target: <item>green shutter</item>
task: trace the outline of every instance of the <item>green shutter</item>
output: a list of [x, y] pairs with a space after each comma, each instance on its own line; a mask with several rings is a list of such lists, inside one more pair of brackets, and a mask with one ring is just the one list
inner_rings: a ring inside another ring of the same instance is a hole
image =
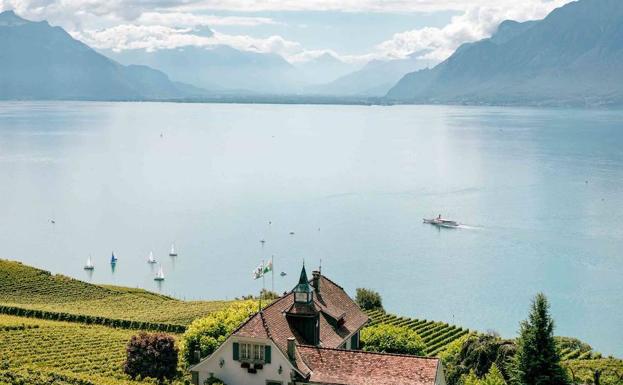
[[238, 361], [239, 359], [239, 343], [235, 342], [233, 344], [233, 360]]
[[191, 371], [192, 380], [192, 384], [195, 385], [199, 385], [199, 373], [195, 371]]
[[270, 364], [271, 362], [271, 347], [270, 345], [266, 345], [265, 348], [265, 353], [264, 355], [265, 363]]

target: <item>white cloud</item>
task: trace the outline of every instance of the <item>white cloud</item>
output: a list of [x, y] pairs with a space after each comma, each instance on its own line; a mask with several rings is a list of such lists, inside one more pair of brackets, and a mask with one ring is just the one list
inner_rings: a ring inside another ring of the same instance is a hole
[[197, 15], [191, 13], [173, 12], [144, 12], [136, 19], [136, 23], [143, 25], [184, 26], [239, 26], [250, 27], [269, 24], [279, 24], [271, 18], [261, 17], [231, 16]]
[[517, 3], [513, 7], [495, 6], [473, 6], [465, 10], [463, 14], [453, 17], [450, 23], [442, 28], [427, 27], [395, 34], [392, 38], [381, 43], [376, 46], [377, 55], [389, 58], [402, 58], [416, 51], [429, 50], [425, 58], [441, 61], [451, 55], [458, 46], [464, 43], [476, 41], [491, 36], [501, 22], [507, 19], [521, 21], [539, 19], [544, 17], [555, 8], [563, 5], [570, 0], [553, 0], [545, 2], [538, 0], [525, 0]]

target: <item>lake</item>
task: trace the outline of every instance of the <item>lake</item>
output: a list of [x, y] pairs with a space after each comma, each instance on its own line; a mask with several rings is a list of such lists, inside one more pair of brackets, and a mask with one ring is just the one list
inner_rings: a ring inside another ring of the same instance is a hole
[[[0, 104], [0, 256], [92, 282], [140, 287], [188, 299], [221, 299], [259, 293], [263, 283], [252, 279], [252, 271], [262, 260], [274, 256], [275, 277], [267, 276], [264, 285], [280, 292], [294, 287], [304, 260], [309, 272], [322, 264], [322, 272], [353, 294], [357, 286], [379, 290], [387, 310], [401, 315], [445, 321], [482, 331], [494, 330], [507, 337], [515, 336], [521, 320], [527, 317], [531, 299], [540, 290], [549, 297], [556, 322], [556, 334], [580, 337], [602, 353], [623, 356], [623, 111], [430, 106], [344, 106], [50, 102], [4, 102]], [[460, 229], [439, 229], [422, 223], [422, 218], [441, 214], [464, 224]], [[145, 262], [151, 250], [162, 265], [167, 280], [159, 288], [153, 280], [156, 267]], [[90, 254], [96, 267], [90, 276], [83, 267]], [[113, 250], [119, 259], [114, 273], [108, 261]], [[167, 255], [173, 241], [180, 255], [174, 259]]]

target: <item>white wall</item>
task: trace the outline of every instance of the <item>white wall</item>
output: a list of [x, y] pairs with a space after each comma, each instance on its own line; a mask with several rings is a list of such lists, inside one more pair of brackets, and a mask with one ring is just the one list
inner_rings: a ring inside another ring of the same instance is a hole
[[[212, 373], [228, 385], [265, 385], [267, 380], [275, 381], [279, 381], [286, 385], [290, 382], [292, 366], [288, 360], [271, 340], [255, 339], [243, 339], [235, 337], [230, 337], [223, 345], [208, 358], [191, 369], [199, 373], [199, 384], [201, 385]], [[240, 361], [233, 361], [233, 342], [239, 342], [271, 344], [271, 364], [264, 364], [263, 370], [259, 370], [254, 374], [248, 373], [247, 369], [240, 367]], [[218, 365], [223, 358], [224, 364], [222, 368]], [[280, 366], [282, 367], [282, 374], [277, 373]]]

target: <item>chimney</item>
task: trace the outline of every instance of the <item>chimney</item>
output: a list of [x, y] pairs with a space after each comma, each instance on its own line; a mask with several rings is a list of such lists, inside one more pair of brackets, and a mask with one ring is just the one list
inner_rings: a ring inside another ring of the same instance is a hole
[[201, 354], [200, 350], [194, 350], [193, 353], [193, 357], [194, 363], [199, 363], [201, 360]]
[[317, 294], [320, 290], [320, 278], [321, 274], [319, 270], [317, 270], [312, 272], [312, 276], [313, 276], [312, 281], [312, 285], [314, 288], [314, 290]]
[[289, 337], [287, 340], [287, 352], [288, 358], [292, 361], [296, 360], [295, 359], [295, 349], [296, 351], [295, 342], [295, 338], [293, 337]]

